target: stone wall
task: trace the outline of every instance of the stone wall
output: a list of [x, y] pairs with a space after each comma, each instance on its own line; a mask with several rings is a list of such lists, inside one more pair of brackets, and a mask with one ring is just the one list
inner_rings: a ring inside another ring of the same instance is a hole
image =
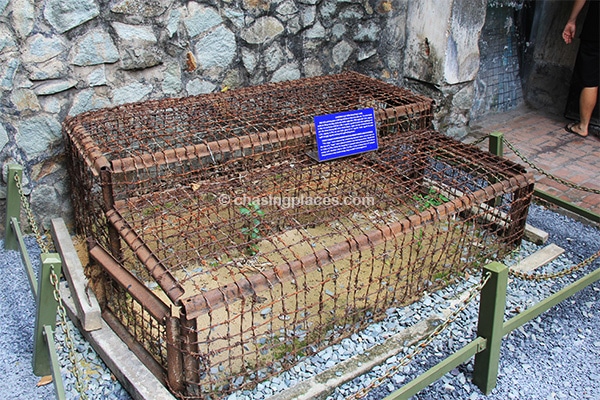
[[[479, 65], [478, 39], [485, 17], [485, 0], [198, 0], [194, 1], [174, 0], [0, 0], [0, 164], [15, 162], [25, 165], [25, 177], [35, 213], [46, 221], [58, 215], [70, 221], [69, 185], [64, 163], [61, 124], [65, 117], [98, 108], [151, 99], [192, 95], [262, 83], [335, 73], [348, 69], [411, 88], [437, 99], [436, 126], [450, 135], [460, 137], [464, 132], [472, 102], [473, 84]], [[2, 183], [0, 197], [5, 196], [5, 187]]]

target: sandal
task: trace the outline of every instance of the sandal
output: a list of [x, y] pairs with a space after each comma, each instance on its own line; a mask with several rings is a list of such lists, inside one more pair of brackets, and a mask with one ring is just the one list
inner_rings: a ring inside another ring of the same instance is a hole
[[565, 130], [566, 131], [570, 133], [575, 134], [581, 137], [587, 137], [587, 134], [585, 135], [579, 133], [572, 129], [574, 126], [578, 124], [578, 122], [568, 123], [564, 128]]

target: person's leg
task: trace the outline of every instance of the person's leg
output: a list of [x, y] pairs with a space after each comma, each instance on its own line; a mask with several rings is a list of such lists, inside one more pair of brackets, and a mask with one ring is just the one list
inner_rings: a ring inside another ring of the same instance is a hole
[[600, 66], [599, 62], [600, 56], [600, 50], [598, 42], [594, 42], [583, 40], [580, 43], [575, 65], [574, 73], [583, 87], [580, 94], [579, 101], [579, 114], [580, 122], [571, 123], [566, 126], [566, 130], [577, 134], [584, 137], [588, 135], [588, 127], [597, 101], [600, 72]]
[[584, 137], [588, 135], [588, 128], [591, 118], [593, 111], [595, 107], [598, 94], [598, 87], [584, 87], [581, 92], [579, 101], [580, 115], [580, 121], [569, 125], [570, 130], [579, 135]]

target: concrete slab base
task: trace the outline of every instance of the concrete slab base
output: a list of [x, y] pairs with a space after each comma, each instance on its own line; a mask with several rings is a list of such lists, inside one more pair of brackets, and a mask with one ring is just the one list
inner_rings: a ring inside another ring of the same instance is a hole
[[530, 272], [550, 262], [558, 257], [566, 251], [557, 245], [552, 243], [553, 244], [548, 245], [525, 258], [512, 268], [511, 269], [518, 272]]

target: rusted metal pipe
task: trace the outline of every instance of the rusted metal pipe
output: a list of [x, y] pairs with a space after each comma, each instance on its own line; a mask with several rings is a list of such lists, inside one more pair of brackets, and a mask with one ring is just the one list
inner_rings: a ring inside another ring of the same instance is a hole
[[134, 252], [137, 257], [147, 269], [152, 276], [174, 304], [177, 304], [178, 299], [184, 294], [184, 290], [177, 280], [152, 251], [124, 219], [117, 210], [113, 209], [106, 213], [108, 219], [111, 225], [115, 227], [121, 237], [129, 246]]
[[531, 203], [531, 199], [534, 193], [534, 183], [532, 183], [526, 187], [522, 187], [515, 191], [515, 204], [511, 207], [510, 218], [513, 222], [509, 227], [509, 229], [504, 233], [504, 237], [508, 238], [509, 244], [517, 246], [520, 245], [526, 228], [527, 218], [529, 207], [524, 206]]
[[[101, 187], [105, 210], [110, 210], [114, 208], [114, 204], [115, 202], [112, 184], [111, 169], [107, 166], [103, 166], [100, 171]], [[122, 251], [118, 231], [114, 226], [109, 224], [108, 227], [109, 245], [112, 255], [118, 259], [116, 260], [122, 261]]]
[[314, 134], [314, 124], [297, 126], [271, 131], [224, 139], [212, 142], [193, 145], [177, 148], [171, 148], [163, 151], [150, 154], [145, 153], [138, 156], [119, 159], [113, 162], [115, 173], [123, 173], [135, 171], [150, 166], [155, 166], [185, 161], [205, 157], [210, 157], [216, 154], [232, 153], [236, 151], [255, 148], [257, 144], [265, 145], [283, 142], [310, 136]]
[[77, 151], [76, 153], [83, 156], [85, 162], [95, 176], [99, 176], [102, 169], [111, 165], [110, 163], [100, 150], [96, 144], [82, 125], [80, 125], [80, 118], [76, 117], [66, 117], [63, 124], [64, 130], [64, 136]]
[[166, 327], [166, 337], [167, 359], [167, 378], [170, 389], [177, 393], [183, 393], [184, 388], [183, 355], [181, 349], [180, 325], [178, 318], [171, 316], [167, 318]]
[[127, 290], [130, 295], [145, 307], [148, 311], [157, 321], [164, 322], [170, 314], [169, 307], [128, 271], [123, 267], [108, 253], [100, 246], [91, 243], [89, 252], [91, 257], [100, 264], [109, 275], [124, 288]]
[[180, 318], [180, 326], [181, 348], [183, 359], [183, 371], [187, 395], [199, 395], [200, 372], [204, 372], [201, 368], [199, 349], [198, 344], [197, 323], [196, 319], [187, 318], [184, 313], [181, 313]]

